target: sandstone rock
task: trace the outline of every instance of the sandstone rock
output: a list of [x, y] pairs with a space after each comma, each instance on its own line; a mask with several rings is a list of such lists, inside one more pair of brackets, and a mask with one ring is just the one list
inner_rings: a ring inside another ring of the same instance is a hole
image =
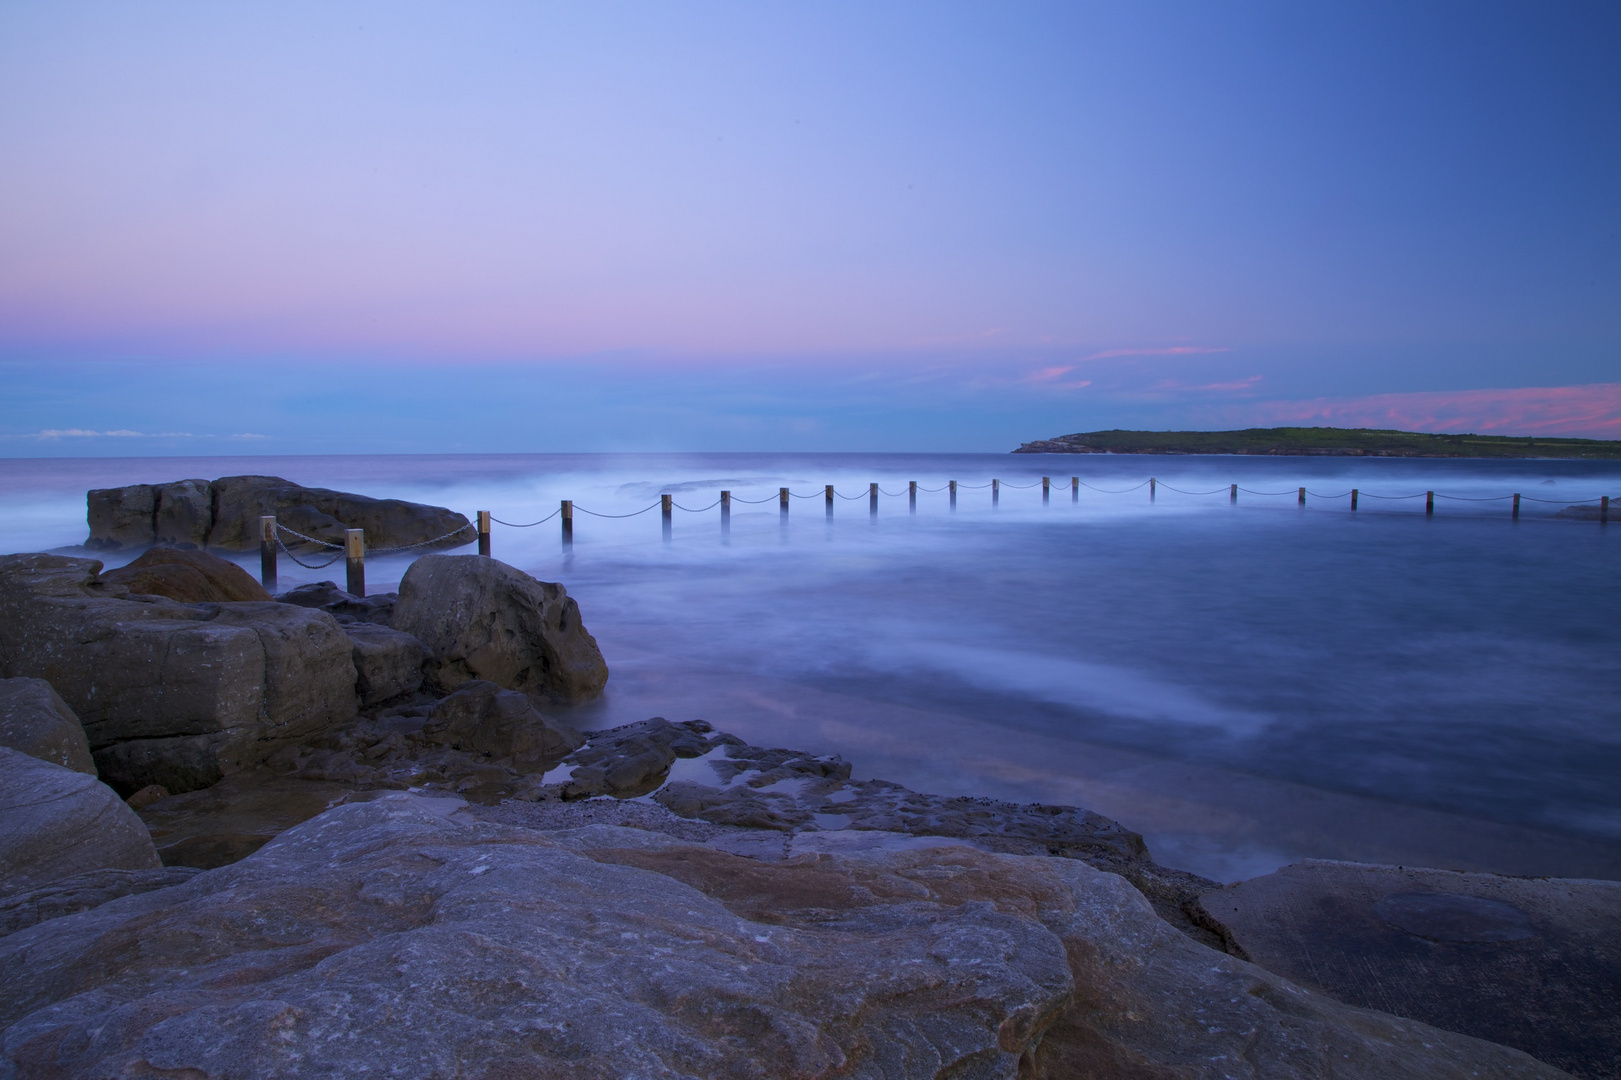
[[84, 545], [93, 549], [112, 550], [147, 546], [154, 542], [157, 501], [156, 490], [150, 485], [132, 485], [120, 488], [90, 490], [87, 494], [87, 515], [90, 534]]
[[0, 940], [0, 1070], [21, 1076], [161, 1074], [217, 1077], [399, 1075], [430, 1077], [568, 1076], [581, 1078], [930, 1077], [1311, 1077], [1452, 1080], [1478, 1076], [1544, 1078], [1563, 1076], [1518, 1052], [1316, 997], [1254, 967], [1199, 947], [1164, 926], [1129, 885], [1071, 860], [1007, 857], [956, 847], [761, 862], [642, 831], [599, 826], [551, 834], [469, 820], [453, 803], [397, 794], [334, 809], [280, 837], [246, 860], [165, 888], [36, 925]]
[[157, 854], [143, 824], [109, 787], [91, 776], [0, 746], [0, 883], [5, 893], [21, 892], [70, 875], [97, 869], [145, 869], [159, 866]]
[[201, 871], [188, 867], [165, 867], [135, 870], [119, 869], [93, 870], [63, 878], [31, 890], [0, 899], [0, 938], [50, 919], [78, 913], [119, 898], [183, 883]]
[[73, 770], [95, 776], [96, 769], [83, 728], [71, 709], [45, 680], [32, 678], [0, 679], [0, 745]]
[[423, 681], [423, 669], [431, 655], [425, 645], [410, 635], [379, 625], [357, 622], [343, 626], [353, 648], [353, 660], [357, 675], [356, 689], [362, 705], [369, 707], [421, 688]]
[[342, 542], [344, 528], [364, 528], [369, 548], [399, 547], [425, 543], [454, 532], [438, 546], [464, 546], [476, 538], [467, 517], [446, 508], [302, 486], [273, 476], [236, 476], [217, 479], [212, 486], [215, 516], [208, 540], [209, 547], [246, 551], [258, 549], [258, 517], [274, 514], [282, 524], [305, 534], [330, 543]]
[[336, 622], [325, 614], [277, 603], [181, 604], [163, 600], [136, 602], [121, 598], [127, 590], [99, 581], [100, 562], [36, 554], [0, 557], [0, 677], [30, 676], [47, 679], [80, 718], [104, 780], [126, 793], [156, 782], [173, 791], [193, 790], [258, 761], [282, 745], [353, 719], [357, 708], [351, 644]]
[[678, 757], [691, 758], [700, 756], [712, 748], [704, 733], [712, 729], [704, 720], [681, 725], [656, 717], [649, 720], [590, 734], [587, 748], [573, 754], [569, 760], [578, 763], [562, 793], [566, 799], [607, 794], [622, 798], [642, 796], [658, 788], [667, 778], [670, 767]]
[[170, 797], [172, 793], [160, 785], [151, 784], [136, 791], [126, 799], [126, 803], [134, 810], [138, 811]]
[[153, 547], [125, 566], [102, 573], [100, 579], [103, 584], [123, 586], [132, 594], [158, 595], [184, 603], [271, 601], [271, 597], [251, 575], [237, 564], [202, 551], [169, 547]]
[[156, 508], [154, 516], [153, 539], [155, 543], [201, 549], [206, 546], [213, 523], [212, 489], [208, 480], [189, 479], [155, 486]]
[[529, 696], [501, 688], [490, 682], [474, 679], [434, 705], [423, 731], [425, 739], [495, 759], [509, 759], [517, 772], [544, 772], [585, 742], [582, 735], [555, 722], [536, 710]]
[[298, 586], [274, 598], [281, 602], [325, 611], [341, 623], [363, 622], [389, 626], [397, 593], [378, 593], [359, 598], [338, 588], [335, 582], [325, 581]]
[[1515, 878], [1480, 873], [1310, 860], [1201, 896], [1200, 902], [1251, 958], [1269, 969], [1346, 1002], [1382, 1010], [1521, 1049], [1582, 1077], [1613, 1077], [1621, 1060], [1621, 882]]
[[588, 699], [601, 692], [609, 673], [596, 643], [581, 622], [578, 607], [560, 584], [541, 582], [497, 560], [478, 556], [429, 555], [415, 561], [404, 576], [391, 625], [422, 640], [433, 653], [429, 679], [445, 690], [453, 690], [471, 679], [484, 679], [537, 698]]
[[[424, 543], [454, 533], [437, 546], [464, 546], [475, 538], [466, 516], [439, 507], [301, 486], [274, 476], [233, 476], [210, 481], [198, 479], [90, 491], [87, 495], [90, 548], [112, 550], [149, 546], [155, 543], [245, 551], [258, 548], [258, 517], [269, 513], [290, 529], [327, 542], [341, 542], [344, 528], [364, 528], [370, 548], [398, 547]], [[311, 546], [287, 536], [288, 546], [295, 550]]]

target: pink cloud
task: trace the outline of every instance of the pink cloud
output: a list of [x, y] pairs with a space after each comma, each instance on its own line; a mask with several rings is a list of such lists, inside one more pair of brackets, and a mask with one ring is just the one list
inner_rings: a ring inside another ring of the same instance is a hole
[[1075, 370], [1076, 365], [1056, 365], [1038, 369], [1025, 375], [1020, 381], [1028, 383], [1036, 383], [1060, 389], [1081, 389], [1092, 385], [1092, 380], [1074, 380], [1062, 381], [1066, 375]]
[[1128, 348], [1107, 350], [1088, 355], [1082, 358], [1086, 361], [1127, 356], [1172, 356], [1231, 352], [1229, 347], [1181, 346], [1159, 348], [1144, 348], [1134, 349]]
[[1396, 393], [1347, 398], [1322, 398], [1298, 401], [1272, 401], [1221, 411], [1227, 422], [1264, 425], [1308, 425], [1386, 428], [1443, 432], [1463, 432], [1608, 438], [1621, 438], [1621, 382], [1577, 386]]

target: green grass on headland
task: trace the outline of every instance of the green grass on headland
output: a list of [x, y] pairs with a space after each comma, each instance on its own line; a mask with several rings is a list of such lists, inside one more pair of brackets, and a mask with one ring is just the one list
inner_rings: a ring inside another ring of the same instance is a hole
[[1561, 458], [1621, 459], [1621, 441], [1551, 437], [1511, 437], [1469, 434], [1437, 434], [1378, 429], [1315, 427], [1282, 427], [1221, 431], [1148, 431], [1112, 430], [1072, 434], [1024, 444], [1015, 453], [1217, 454], [1480, 458]]

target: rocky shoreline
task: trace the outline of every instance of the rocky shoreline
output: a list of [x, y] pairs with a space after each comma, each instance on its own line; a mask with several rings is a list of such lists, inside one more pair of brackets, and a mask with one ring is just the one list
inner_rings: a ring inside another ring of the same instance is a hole
[[[1305, 986], [1247, 961], [1271, 937], [1250, 927], [1251, 895], [1155, 862], [1137, 833], [1085, 809], [933, 795], [855, 774], [844, 759], [751, 745], [700, 720], [651, 719], [605, 731], [575, 732], [547, 709], [601, 693], [609, 670], [567, 591], [486, 557], [429, 555], [412, 564], [397, 593], [357, 599], [326, 583], [258, 599], [241, 569], [201, 551], [157, 550], [146, 564], [103, 574], [97, 561], [36, 554], [0, 557], [0, 866], [0, 1075], [344, 1076], [385, 1070], [411, 1075], [1026, 1077], [1115, 1076], [1555, 1077], [1568, 1074], [1454, 1021], [1451, 1031], [1337, 1000], [1335, 987]], [[1612, 893], [1587, 890], [1601, 912]]]

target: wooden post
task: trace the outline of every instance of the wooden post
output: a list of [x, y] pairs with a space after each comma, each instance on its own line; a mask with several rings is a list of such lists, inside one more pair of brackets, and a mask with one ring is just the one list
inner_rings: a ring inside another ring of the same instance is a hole
[[1600, 513], [1599, 520], [1601, 525], [1606, 525], [1608, 521], [1610, 500], [1610, 496], [1601, 496]]
[[1520, 493], [1514, 493], [1512, 503], [1512, 513], [1511, 520], [1518, 521], [1520, 514], [1520, 507], [1521, 497]]
[[917, 486], [916, 480], [909, 482], [908, 490], [909, 498], [909, 513], [916, 514]]
[[662, 524], [662, 537], [665, 542], [670, 542], [672, 538], [672, 509], [673, 495], [665, 493], [660, 496]]
[[1303, 506], [1306, 504], [1306, 488], [1302, 486], [1298, 488], [1298, 495], [1297, 499], [1298, 505]]
[[1238, 485], [1234, 483], [1230, 485], [1230, 504], [1236, 504], [1238, 491]]
[[1150, 501], [1154, 502], [1156, 498], [1157, 480], [1151, 476], [1149, 483]]
[[876, 520], [878, 509], [879, 485], [872, 482], [869, 486], [869, 514], [870, 518]]
[[830, 522], [834, 515], [835, 493], [834, 485], [829, 484], [824, 486], [825, 508], [826, 517]]
[[1072, 476], [1070, 485], [1072, 494], [1072, 503], [1078, 503], [1079, 481], [1078, 476]]
[[991, 489], [993, 509], [999, 505], [999, 480], [994, 478], [991, 480]]
[[278, 562], [276, 527], [276, 517], [267, 515], [259, 517], [260, 528], [261, 582], [266, 591], [273, 593], [277, 590]]
[[786, 487], [779, 488], [779, 521], [785, 525], [788, 519], [789, 509], [790, 489]]
[[957, 506], [957, 481], [952, 480], [948, 482], [949, 490], [949, 503], [950, 509], [953, 513]]
[[1050, 500], [1050, 488], [1051, 484], [1050, 477], [1043, 476], [1041, 481], [1043, 506], [1049, 505]]
[[1358, 508], [1358, 503], [1359, 493], [1358, 489], [1353, 488], [1351, 491], [1351, 497], [1350, 508], [1354, 513]]
[[362, 598], [366, 596], [365, 589], [364, 556], [365, 552], [364, 533], [363, 529], [346, 529], [345, 534], [345, 546], [347, 562], [347, 591], [352, 595]]
[[567, 552], [571, 551], [573, 540], [573, 505], [571, 500], [562, 500], [560, 506], [561, 528], [561, 537], [563, 550]]
[[1434, 491], [1426, 491], [1426, 516], [1433, 516], [1434, 510]]
[[491, 512], [482, 510], [476, 512], [476, 527], [478, 543], [478, 554], [488, 558], [491, 554]]
[[731, 491], [723, 490], [720, 494], [720, 509], [721, 531], [723, 539], [728, 538], [730, 533], [731, 503]]

